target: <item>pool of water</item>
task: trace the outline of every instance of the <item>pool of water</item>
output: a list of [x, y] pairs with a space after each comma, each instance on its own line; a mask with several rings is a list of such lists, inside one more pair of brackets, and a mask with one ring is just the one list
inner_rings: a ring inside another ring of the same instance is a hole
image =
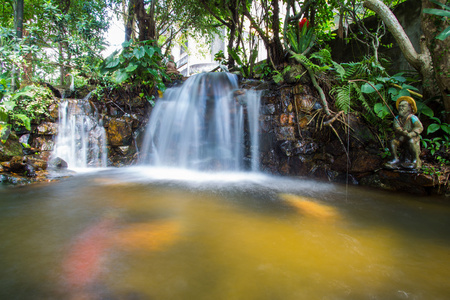
[[149, 168], [125, 168], [82, 174], [53, 183], [0, 189], [0, 299], [304, 299], [448, 299], [450, 292], [450, 206], [444, 199], [422, 198], [305, 180], [291, 179], [244, 173], [210, 174]]

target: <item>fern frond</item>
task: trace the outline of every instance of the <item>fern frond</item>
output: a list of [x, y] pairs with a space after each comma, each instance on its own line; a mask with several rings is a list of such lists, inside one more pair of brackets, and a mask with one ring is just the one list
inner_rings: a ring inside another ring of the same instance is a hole
[[335, 105], [339, 110], [343, 110], [345, 113], [349, 112], [350, 108], [351, 100], [351, 85], [349, 84], [350, 85], [339, 86], [333, 87], [331, 91], [329, 92], [334, 95], [335, 95]]
[[292, 56], [299, 62], [306, 67], [310, 69], [314, 72], [320, 70], [320, 66], [317, 65], [311, 62], [305, 55], [301, 54], [296, 54]]

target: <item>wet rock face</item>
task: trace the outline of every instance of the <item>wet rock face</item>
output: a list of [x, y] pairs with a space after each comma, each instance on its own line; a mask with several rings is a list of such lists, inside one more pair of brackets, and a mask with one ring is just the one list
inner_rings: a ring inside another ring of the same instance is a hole
[[260, 118], [261, 166], [262, 171], [270, 173], [291, 176], [302, 176], [315, 179], [342, 183], [358, 184], [396, 191], [404, 191], [417, 194], [425, 194], [438, 189], [436, 183], [430, 175], [400, 171], [383, 170], [384, 160], [380, 157], [379, 143], [364, 120], [359, 115], [351, 114], [345, 116], [345, 123], [350, 125], [351, 131], [347, 131], [346, 126], [343, 122], [335, 121], [329, 127], [323, 123], [328, 118], [322, 113], [316, 92], [307, 84], [297, 84], [291, 87], [280, 88], [273, 86], [262, 92], [261, 114]]
[[131, 125], [130, 118], [112, 118], [108, 123], [107, 132], [109, 144], [112, 146], [119, 146], [130, 145], [132, 140], [132, 129]]
[[22, 147], [17, 136], [13, 133], [9, 135], [9, 136], [5, 143], [0, 142], [0, 162], [8, 161], [14, 157], [15, 156], [23, 156]]

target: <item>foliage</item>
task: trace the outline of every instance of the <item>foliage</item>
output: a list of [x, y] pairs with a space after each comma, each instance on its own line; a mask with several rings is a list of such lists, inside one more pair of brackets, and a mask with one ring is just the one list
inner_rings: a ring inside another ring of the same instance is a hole
[[[123, 48], [121, 52], [117, 51], [113, 53], [107, 58], [103, 62], [100, 67], [100, 72], [105, 75], [111, 76], [113, 83], [117, 84], [128, 83], [132, 85], [143, 85], [149, 87], [150, 92], [155, 88], [161, 91], [165, 91], [165, 86], [163, 82], [163, 78], [170, 80], [170, 79], [165, 73], [161, 63], [162, 59], [160, 48], [152, 45], [153, 41], [149, 40], [147, 41], [137, 42], [129, 41], [122, 44]], [[149, 100], [154, 101], [151, 97]]]
[[[315, 37], [313, 28], [309, 28], [308, 23], [306, 25], [300, 26], [290, 26], [286, 32], [288, 41], [289, 41], [289, 45], [294, 52], [298, 54], [302, 54], [312, 47], [314, 43]], [[305, 18], [306, 21], [301, 20], [305, 23], [309, 21]]]
[[257, 48], [252, 49], [250, 53], [250, 57], [247, 57], [245, 53], [241, 47], [238, 47], [236, 52], [235, 50], [230, 48], [228, 49], [229, 53], [234, 60], [235, 60], [242, 75], [246, 78], [248, 78], [252, 76], [253, 72], [253, 67], [257, 57], [258, 53], [258, 52]]
[[49, 114], [47, 108], [53, 101], [53, 97], [51, 92], [49, 89], [42, 87], [33, 85], [29, 85], [19, 90], [5, 93], [0, 105], [0, 123], [3, 129], [8, 128], [12, 128], [17, 129], [24, 126], [26, 130], [31, 130], [31, 123], [38, 123]]
[[[443, 9], [431, 9], [429, 8], [423, 9], [423, 13], [431, 14], [448, 19], [450, 16], [450, 6], [446, 5], [435, 0], [429, 0], [432, 2], [437, 5], [441, 7]], [[440, 34], [436, 36], [436, 39], [443, 40], [445, 40], [449, 35], [450, 37], [450, 26], [446, 27]]]

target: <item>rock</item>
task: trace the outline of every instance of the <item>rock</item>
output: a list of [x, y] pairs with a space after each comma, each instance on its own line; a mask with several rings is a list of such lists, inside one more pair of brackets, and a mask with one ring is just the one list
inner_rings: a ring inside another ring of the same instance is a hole
[[56, 135], [58, 132], [58, 124], [50, 122], [42, 122], [37, 128], [38, 134], [45, 135]]
[[25, 172], [25, 159], [21, 156], [15, 156], [10, 160], [9, 171], [12, 172], [20, 174], [21, 174]]
[[120, 119], [114, 118], [109, 121], [107, 131], [108, 139], [111, 146], [126, 146], [131, 145], [132, 139], [132, 130], [130, 122], [129, 122], [123, 118]]
[[360, 151], [355, 154], [352, 155], [351, 172], [361, 173], [364, 172], [368, 172], [376, 170], [381, 168], [383, 162], [380, 156], [376, 155], [369, 154], [368, 152], [364, 151]]
[[52, 151], [54, 148], [54, 143], [55, 143], [52, 138], [54, 138], [51, 136], [39, 136], [34, 139], [32, 143], [33, 148], [39, 149], [41, 151]]
[[59, 105], [55, 103], [53, 104], [51, 104], [49, 108], [49, 114], [51, 119], [54, 120], [58, 119], [59, 115]]
[[27, 157], [27, 164], [31, 165], [36, 171], [45, 170], [46, 170], [48, 165], [46, 160], [31, 157]]
[[290, 66], [292, 67], [284, 74], [283, 79], [284, 79], [286, 83], [296, 83], [300, 81], [304, 76], [308, 77], [306, 69], [300, 64], [295, 64]]
[[66, 161], [59, 157], [57, 157], [55, 158], [50, 160], [48, 164], [48, 168], [51, 169], [59, 170], [63, 169], [67, 169], [68, 167], [68, 165]]
[[29, 164], [25, 164], [24, 170], [24, 174], [28, 177], [36, 177], [36, 173], [34, 168], [33, 166]]
[[291, 126], [282, 126], [284, 127], [280, 127], [276, 128], [276, 134], [277, 140], [281, 141], [284, 140], [288, 140], [292, 141], [296, 140], [295, 131], [295, 127]]
[[17, 136], [13, 133], [11, 133], [5, 143], [0, 142], [0, 161], [9, 161], [12, 157], [17, 156], [22, 156], [23, 154], [22, 147]]

